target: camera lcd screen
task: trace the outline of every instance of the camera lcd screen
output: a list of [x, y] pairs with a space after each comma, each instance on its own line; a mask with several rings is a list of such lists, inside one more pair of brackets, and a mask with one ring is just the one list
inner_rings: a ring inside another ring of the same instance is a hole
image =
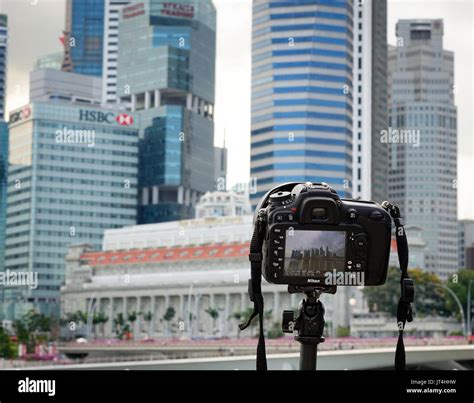
[[345, 267], [346, 232], [342, 231], [325, 231], [293, 230], [291, 229], [286, 231], [285, 257], [284, 266], [284, 274], [287, 276], [310, 277], [319, 277], [320, 273], [334, 270], [343, 271]]

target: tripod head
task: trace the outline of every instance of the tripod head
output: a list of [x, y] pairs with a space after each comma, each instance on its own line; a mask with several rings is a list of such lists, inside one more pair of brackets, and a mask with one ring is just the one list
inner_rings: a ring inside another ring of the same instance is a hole
[[306, 286], [300, 287], [290, 285], [288, 288], [289, 293], [305, 293], [308, 298], [302, 300], [299, 305], [297, 314], [292, 310], [287, 310], [283, 311], [282, 326], [283, 333], [294, 333], [296, 330], [295, 340], [301, 343], [300, 356], [300, 369], [305, 370], [316, 370], [316, 364], [317, 345], [325, 341], [323, 334], [325, 323], [324, 316], [325, 310], [323, 305], [319, 298], [322, 293], [326, 293], [335, 294], [337, 286], [323, 287]]

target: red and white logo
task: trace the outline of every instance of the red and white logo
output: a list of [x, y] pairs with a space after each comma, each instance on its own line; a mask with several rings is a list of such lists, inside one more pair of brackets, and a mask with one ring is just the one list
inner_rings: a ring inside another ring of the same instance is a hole
[[118, 124], [122, 126], [127, 126], [133, 124], [134, 121], [133, 116], [126, 114], [122, 114], [124, 113], [117, 115], [116, 119], [115, 119]]

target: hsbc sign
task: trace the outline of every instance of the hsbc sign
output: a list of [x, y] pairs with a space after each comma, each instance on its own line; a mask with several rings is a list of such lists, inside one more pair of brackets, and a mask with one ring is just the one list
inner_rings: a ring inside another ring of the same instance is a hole
[[94, 123], [94, 122], [99, 123], [113, 124], [116, 123], [122, 126], [128, 126], [133, 124], [134, 120], [133, 116], [123, 113], [117, 115], [113, 112], [107, 112], [91, 110], [85, 110], [81, 109], [79, 112], [79, 120]]

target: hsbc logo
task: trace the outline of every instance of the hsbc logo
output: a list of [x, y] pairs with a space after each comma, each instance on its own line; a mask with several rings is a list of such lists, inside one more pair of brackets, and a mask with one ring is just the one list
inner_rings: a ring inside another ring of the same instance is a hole
[[25, 119], [29, 118], [31, 114], [31, 108], [28, 105], [21, 109], [21, 110], [11, 114], [10, 113], [9, 124], [12, 124], [22, 120]]
[[115, 119], [118, 124], [122, 126], [128, 126], [132, 124], [133, 124], [134, 121], [133, 116], [126, 114], [122, 113], [117, 116], [116, 119]]
[[108, 112], [85, 110], [79, 110], [79, 120], [82, 121], [101, 123], [112, 124], [115, 122], [122, 126], [127, 126], [132, 125], [134, 121], [133, 116], [123, 113], [119, 114], [114, 118], [115, 114], [112, 112]]

